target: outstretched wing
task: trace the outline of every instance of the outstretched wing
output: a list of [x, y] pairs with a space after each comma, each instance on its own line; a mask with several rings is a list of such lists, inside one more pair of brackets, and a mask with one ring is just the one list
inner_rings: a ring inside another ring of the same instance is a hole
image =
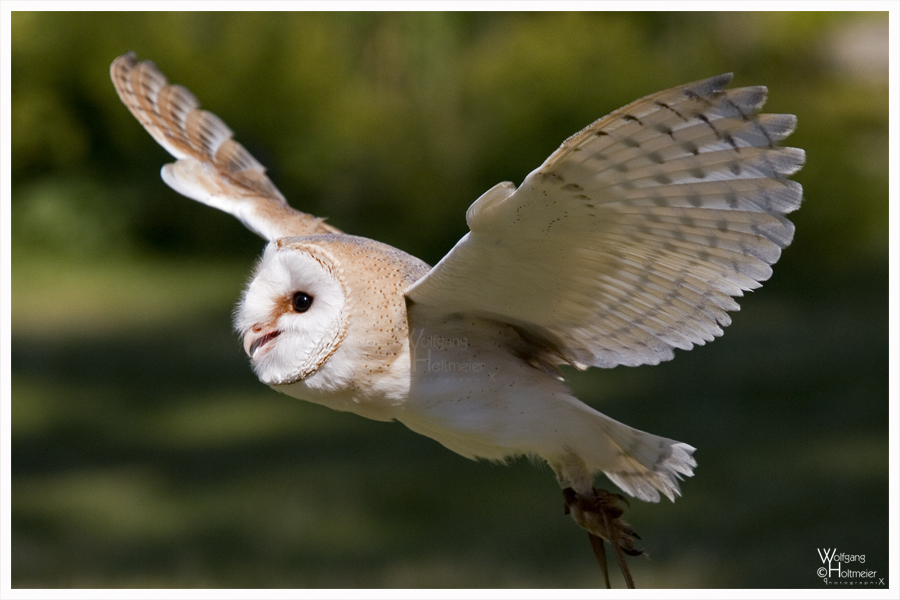
[[122, 101], [146, 129], [178, 161], [162, 167], [162, 178], [172, 188], [183, 195], [234, 215], [247, 227], [265, 239], [272, 240], [282, 237], [341, 232], [320, 219], [293, 209], [265, 174], [265, 168], [241, 145], [232, 139], [232, 131], [214, 114], [199, 109], [199, 103], [190, 91], [180, 85], [170, 85], [164, 76], [151, 61], [138, 62], [134, 53], [130, 52], [117, 58], [111, 65], [111, 78]]
[[769, 279], [772, 267], [793, 237], [794, 226], [783, 216], [800, 206], [802, 186], [786, 178], [804, 163], [804, 151], [775, 145], [794, 130], [796, 119], [791, 115], [757, 115], [768, 93], [763, 86], [724, 90], [732, 76], [728, 74], [654, 94], [612, 113], [570, 138], [517, 188], [510, 183], [499, 184], [480, 197], [466, 212], [470, 232], [424, 277], [407, 290], [409, 300], [446, 313], [472, 312], [514, 325], [534, 345], [542, 359], [581, 367], [652, 364], [673, 358], [673, 348], [687, 349], [714, 339], [731, 322], [727, 312], [740, 308], [733, 298]]

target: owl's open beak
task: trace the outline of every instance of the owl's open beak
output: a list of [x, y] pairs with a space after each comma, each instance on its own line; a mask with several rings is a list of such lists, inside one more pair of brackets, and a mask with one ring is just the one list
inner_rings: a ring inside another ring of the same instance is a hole
[[255, 332], [251, 330], [244, 337], [244, 347], [245, 351], [250, 358], [253, 359], [256, 352], [270, 341], [282, 333], [278, 330], [274, 330], [264, 333]]

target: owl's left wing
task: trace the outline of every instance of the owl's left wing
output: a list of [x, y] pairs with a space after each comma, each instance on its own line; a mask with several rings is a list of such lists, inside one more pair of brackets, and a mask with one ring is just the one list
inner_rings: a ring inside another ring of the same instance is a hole
[[191, 92], [179, 85], [172, 85], [151, 61], [138, 62], [135, 54], [130, 52], [117, 58], [110, 66], [111, 79], [122, 101], [156, 141], [178, 160], [163, 167], [161, 174], [165, 183], [183, 195], [231, 214], [239, 219], [247, 228], [270, 241], [283, 237], [341, 232], [320, 219], [291, 208], [281, 193], [265, 174], [265, 168], [240, 144], [232, 139], [232, 131], [215, 114], [199, 109], [199, 103]]
[[480, 197], [466, 212], [470, 231], [429, 273], [407, 290], [408, 300], [444, 313], [473, 313], [514, 325], [539, 351], [543, 359], [580, 367], [651, 364], [672, 358], [674, 348], [688, 349], [714, 339], [731, 322], [727, 312], [739, 309], [733, 298], [759, 286], [792, 238], [795, 228], [783, 215], [800, 207], [802, 186], [786, 178], [804, 163], [804, 151], [776, 145], [795, 129], [795, 116], [756, 114], [766, 99], [765, 87], [724, 90], [732, 76], [728, 74], [654, 94], [610, 114], [570, 138], [517, 188], [510, 183], [499, 184]]

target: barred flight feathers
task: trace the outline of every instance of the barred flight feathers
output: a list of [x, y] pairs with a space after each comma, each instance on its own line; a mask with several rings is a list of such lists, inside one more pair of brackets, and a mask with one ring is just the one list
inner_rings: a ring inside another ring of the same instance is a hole
[[170, 84], [151, 61], [138, 62], [134, 53], [130, 52], [116, 59], [111, 66], [111, 78], [122, 101], [151, 135], [178, 161], [164, 166], [161, 175], [166, 184], [183, 195], [234, 215], [248, 228], [267, 240], [274, 240], [282, 237], [341, 232], [320, 219], [291, 208], [281, 193], [265, 174], [265, 168], [240, 144], [232, 139], [232, 131], [214, 114], [199, 109], [199, 103], [192, 93], [182, 86]]
[[739, 309], [733, 298], [769, 279], [772, 265], [793, 238], [794, 226], [784, 215], [800, 207], [802, 187], [787, 178], [803, 165], [804, 151], [776, 145], [794, 130], [796, 119], [791, 115], [757, 114], [767, 95], [763, 86], [724, 90], [732, 75], [728, 74], [654, 94], [611, 113], [565, 141], [517, 190], [510, 182], [493, 187], [473, 204], [466, 215], [470, 231], [434, 269], [406, 292], [415, 302], [452, 312], [470, 312], [512, 324], [543, 345], [546, 360], [570, 363], [578, 367], [653, 364], [672, 358], [674, 348], [686, 349], [713, 340], [731, 322], [727, 312]]

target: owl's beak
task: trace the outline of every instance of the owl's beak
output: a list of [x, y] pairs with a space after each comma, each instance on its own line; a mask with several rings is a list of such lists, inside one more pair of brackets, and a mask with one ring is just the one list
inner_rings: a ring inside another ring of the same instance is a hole
[[278, 330], [274, 330], [264, 333], [262, 333], [251, 330], [244, 337], [244, 347], [245, 351], [250, 358], [253, 359], [257, 351], [270, 341], [276, 338], [281, 332]]

